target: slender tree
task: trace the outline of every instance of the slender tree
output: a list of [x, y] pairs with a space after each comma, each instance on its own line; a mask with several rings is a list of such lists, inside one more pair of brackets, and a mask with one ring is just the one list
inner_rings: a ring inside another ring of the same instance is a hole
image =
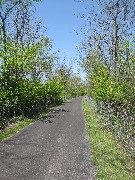
[[125, 39], [130, 40], [132, 39], [135, 32], [134, 27], [135, 27], [135, 23], [134, 8], [135, 2], [132, 0], [114, 0], [108, 1], [104, 0], [102, 1], [98, 0], [95, 2], [96, 6], [87, 8], [87, 13], [82, 15], [83, 16], [80, 17], [85, 18], [87, 24], [86, 27], [86, 32], [83, 33], [87, 36], [86, 37], [84, 43], [82, 44], [82, 48], [86, 49], [86, 57], [90, 50], [91, 51], [96, 48], [99, 55], [99, 59], [109, 67], [107, 68], [111, 70], [117, 68], [118, 60], [119, 46], [121, 42], [121, 40], [125, 38]]

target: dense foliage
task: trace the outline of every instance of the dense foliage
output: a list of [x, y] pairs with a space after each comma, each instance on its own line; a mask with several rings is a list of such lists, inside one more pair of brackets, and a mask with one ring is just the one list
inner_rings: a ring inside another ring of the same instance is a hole
[[50, 52], [52, 45], [51, 41], [39, 32], [43, 29], [40, 22], [36, 21], [33, 13], [34, 11], [34, 5], [35, 3], [31, 0], [30, 1], [26, 0], [23, 1], [17, 0], [13, 1], [0, 1], [0, 29], [1, 33], [0, 40], [0, 129], [5, 127], [10, 122], [12, 117], [20, 116], [27, 117], [31, 117], [36, 115], [47, 109], [49, 107], [60, 103], [68, 97], [70, 97], [83, 94], [84, 90], [82, 81], [75, 75], [64, 65], [60, 65], [57, 63], [58, 59], [57, 54]]
[[[111, 2], [105, 1], [104, 2], [98, 1], [97, 5], [99, 9], [99, 13], [96, 13], [96, 11], [89, 11], [89, 14], [86, 15], [90, 26], [89, 29], [89, 36], [87, 32], [86, 40], [82, 44], [82, 48], [85, 49], [86, 54], [83, 58], [82, 65], [87, 73], [89, 88], [89, 95], [95, 99], [97, 103], [99, 112], [104, 116], [101, 121], [111, 132], [115, 134], [118, 139], [122, 141], [125, 146], [133, 153], [134, 147], [134, 132], [133, 128], [135, 120], [135, 72], [134, 31], [134, 16], [132, 16], [133, 12], [134, 12], [132, 7], [134, 3], [133, 1], [126, 1], [116, 0]], [[90, 18], [91, 14], [94, 17]], [[94, 22], [93, 27], [91, 24]]]

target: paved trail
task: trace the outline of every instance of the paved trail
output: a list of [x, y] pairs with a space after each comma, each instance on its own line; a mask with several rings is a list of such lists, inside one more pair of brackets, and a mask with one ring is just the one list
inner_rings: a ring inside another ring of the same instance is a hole
[[81, 104], [82, 98], [77, 98], [59, 107], [59, 109], [47, 115], [42, 121], [40, 120], [26, 128], [7, 140], [0, 142], [0, 180], [95, 180], [95, 172], [94, 167], [92, 161], [92, 156], [89, 147], [88, 136], [87, 138], [86, 132], [82, 110], [82, 106]]

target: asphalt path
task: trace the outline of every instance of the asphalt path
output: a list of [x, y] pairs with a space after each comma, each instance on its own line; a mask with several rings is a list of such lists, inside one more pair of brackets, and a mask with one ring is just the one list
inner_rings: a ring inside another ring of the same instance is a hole
[[51, 113], [47, 114], [44, 118], [25, 128], [21, 131], [10, 138], [4, 141], [0, 142], [0, 180], [95, 180], [95, 170], [92, 159], [92, 155], [90, 150], [88, 138], [85, 125], [84, 118], [82, 110], [82, 98], [76, 98], [69, 102], [62, 105], [56, 110]]

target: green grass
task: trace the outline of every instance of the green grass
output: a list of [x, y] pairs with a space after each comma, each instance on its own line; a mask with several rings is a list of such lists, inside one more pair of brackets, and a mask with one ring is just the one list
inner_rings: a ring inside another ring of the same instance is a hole
[[93, 155], [93, 159], [96, 169], [96, 173], [97, 179], [102, 180], [131, 180], [135, 179], [135, 175], [133, 173], [133, 160], [130, 155], [125, 152], [124, 150], [118, 143], [115, 139], [100, 123], [98, 119], [98, 117], [94, 111], [89, 105], [86, 101], [87, 100], [83, 99], [83, 109], [87, 127], [87, 131], [89, 136], [90, 144]]
[[11, 136], [20, 131], [20, 130], [34, 122], [34, 119], [28, 119], [30, 120], [22, 121], [18, 122], [18, 123], [13, 125], [13, 127], [12, 125], [10, 129], [9, 127], [9, 129], [4, 131], [4, 132], [0, 134], [0, 141], [1, 141]]
[[[1, 133], [0, 134], [0, 141], [1, 141], [9, 137], [10, 137], [21, 130], [25, 127], [35, 122], [36, 120], [44, 118], [44, 117], [47, 113], [51, 112], [59, 107], [61, 105], [56, 105], [48, 109], [35, 117], [36, 118], [30, 119], [22, 120], [22, 117], [16, 117], [12, 119], [12, 122], [14, 122], [13, 125], [14, 126], [12, 126], [7, 129], [6, 129]], [[19, 123], [16, 123], [17, 122]]]

